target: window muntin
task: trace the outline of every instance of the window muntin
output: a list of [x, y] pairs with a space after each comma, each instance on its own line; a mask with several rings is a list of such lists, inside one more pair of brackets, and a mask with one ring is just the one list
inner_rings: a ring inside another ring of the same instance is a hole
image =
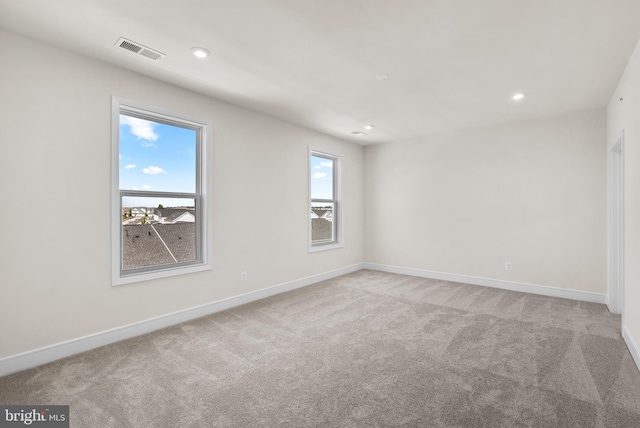
[[310, 155], [310, 230], [310, 249], [328, 249], [339, 245], [341, 240], [341, 219], [340, 182], [340, 157], [311, 150]]
[[114, 192], [113, 272], [113, 285], [207, 269], [205, 209], [206, 201], [204, 190], [205, 153], [207, 132], [207, 125], [130, 105], [125, 105], [114, 99], [114, 155], [118, 155], [113, 181]]

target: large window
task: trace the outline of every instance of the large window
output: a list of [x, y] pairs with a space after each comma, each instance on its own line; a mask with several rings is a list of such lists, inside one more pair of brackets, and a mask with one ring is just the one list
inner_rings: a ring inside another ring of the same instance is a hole
[[113, 98], [112, 171], [112, 259], [112, 283], [115, 285], [208, 269], [206, 212], [207, 200], [205, 189], [207, 166], [206, 155], [210, 130], [207, 124], [171, 115], [133, 103]]
[[341, 186], [340, 179], [341, 158], [337, 156], [310, 150], [310, 157], [309, 167], [310, 191], [310, 250], [314, 251], [342, 246]]

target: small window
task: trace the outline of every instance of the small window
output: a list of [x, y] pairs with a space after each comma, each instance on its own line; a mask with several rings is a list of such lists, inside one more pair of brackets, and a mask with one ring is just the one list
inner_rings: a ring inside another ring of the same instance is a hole
[[121, 284], [208, 269], [207, 251], [206, 216], [207, 200], [205, 191], [206, 153], [208, 126], [202, 123], [140, 107], [130, 102], [122, 102], [114, 98], [112, 150], [113, 154], [112, 183], [113, 216], [112, 225], [113, 285]]
[[341, 186], [340, 179], [341, 157], [315, 151], [310, 151], [310, 160], [310, 251], [334, 248], [342, 246]]

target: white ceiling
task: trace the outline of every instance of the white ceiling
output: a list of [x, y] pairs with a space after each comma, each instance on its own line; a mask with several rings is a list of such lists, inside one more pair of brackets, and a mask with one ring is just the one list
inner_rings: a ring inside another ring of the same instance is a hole
[[[209, 0], [0, 0], [0, 27], [258, 111], [341, 138], [365, 144], [404, 139], [456, 129], [482, 126], [606, 106], [640, 35], [640, 0]], [[113, 46], [121, 36], [167, 54], [163, 60], [153, 61]], [[205, 46], [213, 55], [203, 61], [192, 56], [190, 49], [194, 46]], [[523, 102], [512, 102], [511, 95], [518, 90], [529, 94]], [[391, 77], [383, 82], [375, 77], [384, 72]], [[352, 131], [367, 132], [365, 137], [353, 137]], [[368, 123], [376, 125], [370, 132], [361, 127]]]

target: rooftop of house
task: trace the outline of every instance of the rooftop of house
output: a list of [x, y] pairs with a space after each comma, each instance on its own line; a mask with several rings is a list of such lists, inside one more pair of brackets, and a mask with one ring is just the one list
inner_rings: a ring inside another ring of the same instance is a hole
[[178, 223], [170, 224], [122, 225], [123, 241], [123, 270], [194, 260], [196, 259], [196, 246], [195, 223]]
[[320, 241], [331, 240], [333, 237], [333, 226], [332, 222], [322, 218], [318, 218], [316, 219], [312, 219], [312, 241]]

